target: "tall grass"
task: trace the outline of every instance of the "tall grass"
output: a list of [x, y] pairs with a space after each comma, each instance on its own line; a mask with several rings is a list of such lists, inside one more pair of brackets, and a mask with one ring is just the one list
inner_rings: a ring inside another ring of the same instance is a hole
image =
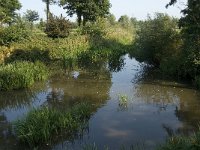
[[24, 88], [29, 87], [35, 82], [37, 81], [41, 81], [45, 80], [48, 76], [48, 70], [45, 65], [39, 62], [33, 63], [24, 61], [22, 62], [13, 62], [15, 63], [0, 66], [0, 90], [8, 90]]
[[189, 137], [182, 136], [178, 136], [170, 138], [164, 145], [160, 146], [157, 150], [200, 150], [200, 131], [199, 131], [193, 135]]
[[38, 145], [50, 145], [50, 144], [61, 136], [66, 135], [71, 135], [77, 132], [82, 126], [85, 121], [88, 120], [91, 114], [91, 109], [90, 105], [85, 103], [82, 103], [75, 106], [69, 111], [65, 112], [54, 109], [51, 109], [46, 107], [34, 110], [28, 113], [28, 114], [25, 118], [14, 123], [14, 127], [15, 131], [17, 137], [21, 143], [27, 144], [31, 147], [34, 147]]
[[[13, 43], [11, 46], [13, 50], [13, 53], [11, 53], [11, 58], [13, 58], [8, 61], [23, 60], [30, 60], [34, 62], [34, 61], [39, 59], [41, 61], [40, 57], [41, 58], [45, 61], [64, 60], [62, 59], [67, 57], [68, 58], [73, 56], [73, 60], [77, 56], [82, 54], [85, 52], [92, 50], [99, 50], [104, 51], [108, 49], [111, 51], [112, 50], [119, 50], [117, 49], [123, 50], [125, 45], [126, 46], [132, 44], [133, 38], [133, 34], [124, 29], [117, 27], [105, 27], [106, 29], [105, 33], [101, 36], [95, 36], [95, 37], [88, 35], [83, 35], [79, 34], [75, 35], [72, 35], [66, 38], [51, 39], [44, 35], [33, 35], [24, 40], [19, 43]], [[23, 54], [15, 53], [15, 52], [17, 50]]]
[[67, 38], [63, 38], [53, 39], [46, 37], [48, 36], [42, 35], [35, 35], [31, 37], [30, 37], [19, 43], [15, 43], [12, 45], [14, 49], [18, 49], [26, 51], [26, 52], [34, 50], [46, 52], [47, 50], [48, 54], [48, 59], [53, 60], [58, 60], [63, 58], [63, 55], [69, 55], [76, 54], [80, 52], [85, 51], [89, 49], [89, 44], [88, 37], [83, 35], [75, 36], [71, 36]]

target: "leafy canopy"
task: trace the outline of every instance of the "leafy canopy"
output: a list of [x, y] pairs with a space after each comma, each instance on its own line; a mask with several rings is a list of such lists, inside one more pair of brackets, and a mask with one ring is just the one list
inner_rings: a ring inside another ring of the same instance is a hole
[[63, 8], [67, 10], [67, 14], [70, 16], [72, 16], [75, 14], [76, 14], [78, 18], [78, 21], [79, 27], [83, 21], [83, 25], [85, 25], [87, 21], [96, 21], [98, 17], [104, 17], [109, 14], [109, 9], [111, 5], [110, 4], [109, 0], [60, 0], [60, 5], [64, 7]]
[[38, 12], [37, 12], [33, 10], [27, 10], [25, 14], [25, 17], [29, 22], [33, 22], [39, 20], [39, 16]]
[[14, 18], [15, 18], [16, 14], [16, 12], [15, 11], [20, 9], [21, 7], [21, 5], [19, 1], [17, 0], [0, 0], [0, 23], [11, 23]]

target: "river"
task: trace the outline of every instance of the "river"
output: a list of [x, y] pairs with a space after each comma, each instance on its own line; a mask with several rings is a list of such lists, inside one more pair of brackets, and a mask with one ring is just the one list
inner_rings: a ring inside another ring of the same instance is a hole
[[[136, 145], [145, 149], [154, 149], [160, 144], [164, 143], [167, 138], [174, 135], [188, 135], [194, 132], [198, 127], [198, 123], [200, 120], [200, 93], [186, 84], [154, 77], [147, 73], [147, 65], [129, 57], [128, 54], [120, 57], [117, 61], [102, 62], [94, 65], [87, 70], [83, 67], [63, 74], [58, 74], [51, 78], [46, 83], [37, 83], [29, 89], [5, 92], [0, 92], [0, 149], [16, 149], [18, 143], [12, 135], [12, 129], [9, 125], [14, 121], [23, 117], [29, 111], [34, 108], [45, 106], [54, 107], [61, 109], [68, 109], [78, 102], [86, 101], [91, 103], [95, 108], [86, 128], [81, 135], [77, 135], [71, 139], [61, 139], [49, 148], [53, 150], [78, 150], [86, 145], [91, 144], [95, 145], [102, 149], [107, 146], [112, 150], [116, 150], [123, 146], [128, 147]], [[120, 98], [122, 96], [126, 97], [127, 101], [121, 105]]]

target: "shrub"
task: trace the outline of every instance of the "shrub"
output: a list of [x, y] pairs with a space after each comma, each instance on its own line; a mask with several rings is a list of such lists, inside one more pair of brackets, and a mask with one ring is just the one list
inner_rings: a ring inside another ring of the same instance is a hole
[[139, 31], [137, 32], [138, 34], [136, 38], [135, 50], [137, 51], [138, 57], [142, 60], [154, 65], [159, 66], [161, 62], [162, 61], [172, 57], [176, 57], [181, 54], [180, 53], [180, 49], [181, 43], [179, 31], [177, 24], [177, 20], [170, 17], [168, 15], [157, 13], [154, 19], [150, 18], [149, 16], [148, 20], [142, 23], [141, 24]]
[[46, 79], [48, 75], [48, 71], [46, 67], [46, 66], [39, 62], [33, 63], [23, 61], [25, 62], [15, 62], [11, 64], [6, 65], [2, 65], [0, 68], [0, 90], [8, 90], [24, 88], [31, 86], [34, 82], [39, 81], [45, 80]]
[[63, 38], [69, 36], [70, 31], [71, 27], [71, 23], [63, 17], [62, 16], [58, 17], [54, 16], [51, 15], [49, 20], [46, 26], [46, 28], [45, 32], [49, 37], [54, 38]]
[[7, 27], [2, 28], [0, 31], [0, 45], [8, 46], [13, 42], [17, 42], [27, 37], [28, 37], [29, 33], [24, 24], [20, 23], [22, 24], [18, 23], [20, 24], [17, 24]]
[[5, 58], [9, 56], [11, 51], [12, 51], [12, 48], [9, 48], [5, 46], [0, 46], [0, 64], [4, 63]]
[[73, 107], [70, 111], [66, 112], [62, 112], [58, 110], [54, 109], [46, 108], [42, 108], [29, 112], [27, 116], [25, 118], [14, 123], [16, 134], [20, 142], [27, 144], [31, 147], [41, 145], [51, 144], [54, 141], [59, 137], [64, 134], [71, 135], [77, 131], [85, 121], [89, 118], [91, 111], [90, 105], [83, 103], [82, 103]]
[[96, 22], [88, 22], [82, 29], [83, 34], [88, 34], [92, 37], [96, 36], [100, 36], [100, 37], [105, 35], [106, 33], [106, 29], [108, 26], [108, 25], [105, 19], [101, 18], [98, 18]]

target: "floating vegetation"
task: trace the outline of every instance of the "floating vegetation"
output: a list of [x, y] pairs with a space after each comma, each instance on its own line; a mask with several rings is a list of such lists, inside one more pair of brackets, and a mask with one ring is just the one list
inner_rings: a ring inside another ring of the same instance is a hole
[[119, 109], [120, 111], [124, 111], [128, 109], [128, 97], [129, 96], [120, 94], [118, 95], [119, 103]]
[[128, 96], [126, 95], [119, 94], [119, 105], [123, 106], [126, 105], [127, 105], [128, 101]]

